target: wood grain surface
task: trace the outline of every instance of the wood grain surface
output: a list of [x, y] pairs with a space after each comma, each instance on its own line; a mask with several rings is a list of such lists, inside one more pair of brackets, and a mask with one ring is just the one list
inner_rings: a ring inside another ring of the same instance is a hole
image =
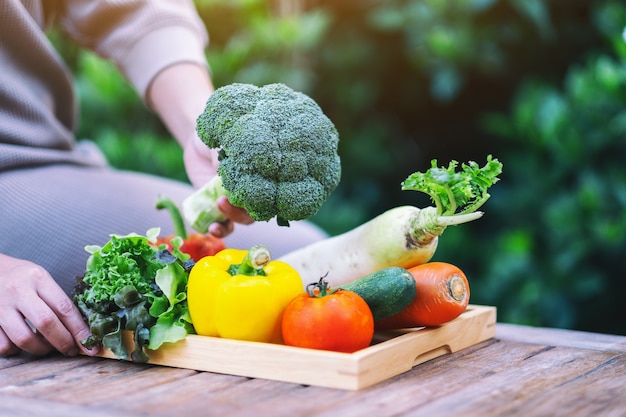
[[371, 415], [384, 416], [512, 416], [625, 417], [626, 410], [626, 337], [551, 329], [543, 329], [497, 323], [495, 337], [467, 348], [426, 361], [405, 372], [361, 390], [347, 390], [194, 370], [128, 362], [103, 358], [51, 356], [40, 358], [24, 355], [0, 359], [0, 415], [13, 416], [89, 417], [112, 416], [233, 416], [274, 417], [314, 416], [343, 417]]

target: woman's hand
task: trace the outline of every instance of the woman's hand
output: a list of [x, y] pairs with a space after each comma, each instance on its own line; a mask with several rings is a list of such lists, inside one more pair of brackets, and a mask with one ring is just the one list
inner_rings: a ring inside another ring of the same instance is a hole
[[79, 342], [89, 336], [90, 332], [80, 313], [71, 300], [56, 283], [46, 270], [36, 264], [4, 255], [0, 255], [0, 356], [16, 355], [22, 351], [37, 355], [44, 355], [54, 350], [68, 356], [78, 355], [79, 351], [89, 355], [96, 354], [98, 350], [87, 350]]
[[226, 197], [220, 197], [217, 201], [217, 206], [221, 212], [225, 214], [228, 219], [227, 221], [211, 224], [208, 229], [209, 233], [217, 237], [225, 237], [233, 231], [235, 223], [244, 224], [250, 224], [254, 222], [246, 210], [232, 205]]
[[[209, 149], [195, 134], [185, 143], [184, 152], [184, 161], [188, 176], [193, 185], [198, 188], [211, 180], [217, 173], [218, 162], [217, 157], [217, 152], [213, 149]], [[227, 198], [223, 197], [217, 201], [218, 207], [228, 219], [223, 222], [210, 224], [209, 233], [217, 237], [222, 238], [233, 232], [235, 223], [246, 224], [250, 224], [254, 221], [249, 215], [246, 210], [232, 205]]]

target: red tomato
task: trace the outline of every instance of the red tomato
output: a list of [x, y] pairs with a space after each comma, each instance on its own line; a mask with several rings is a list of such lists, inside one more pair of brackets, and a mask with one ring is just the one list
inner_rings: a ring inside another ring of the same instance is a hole
[[454, 319], [464, 312], [469, 302], [470, 294], [469, 283], [463, 271], [456, 266], [445, 262], [431, 262], [408, 269], [416, 281], [416, 296], [411, 304], [399, 313], [376, 323], [376, 329], [388, 329], [427, 326], [438, 326]]
[[225, 245], [222, 239], [210, 235], [190, 234], [184, 241], [180, 249], [184, 253], [188, 253], [195, 262], [206, 256], [213, 256], [221, 250], [225, 249]]
[[[198, 261], [205, 256], [212, 256], [225, 248], [225, 245], [222, 239], [210, 235], [190, 234], [187, 238], [183, 240], [183, 244], [180, 248], [181, 252], [189, 254], [194, 261]], [[157, 239], [155, 246], [158, 246], [162, 244], [167, 244], [169, 250], [173, 249], [170, 242], [173, 236], [166, 237]]]
[[353, 292], [345, 290], [328, 290], [326, 282], [321, 279], [319, 283], [314, 284], [315, 289], [308, 288], [306, 292], [294, 298], [284, 310], [282, 322], [282, 335], [286, 345], [308, 348], [351, 353], [366, 347], [370, 345], [374, 331], [374, 322], [372, 313], [369, 307], [362, 297]]

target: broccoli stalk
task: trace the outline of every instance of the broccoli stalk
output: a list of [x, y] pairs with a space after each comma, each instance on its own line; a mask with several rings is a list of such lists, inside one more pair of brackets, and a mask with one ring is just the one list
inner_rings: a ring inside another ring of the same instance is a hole
[[220, 222], [226, 220], [226, 216], [218, 209], [216, 202], [220, 196], [227, 196], [228, 192], [223, 188], [221, 177], [218, 175], [200, 188], [182, 202], [182, 208], [186, 218], [189, 222], [191, 227], [199, 232], [206, 233], [210, 224], [216, 222]]
[[219, 150], [218, 176], [185, 199], [182, 204], [183, 214], [188, 223], [198, 232], [206, 233], [210, 224], [224, 220], [224, 216], [216, 206], [216, 199], [223, 195], [227, 196], [231, 204], [245, 209], [255, 221], [268, 221], [275, 217], [279, 225], [288, 225], [289, 221], [309, 218], [316, 213], [339, 183], [341, 172], [340, 159], [338, 153], [338, 134], [334, 125], [313, 99], [282, 84], [271, 84], [261, 87], [249, 84], [235, 83], [217, 89], [209, 99], [202, 114], [198, 117], [196, 128], [199, 138], [210, 148]]

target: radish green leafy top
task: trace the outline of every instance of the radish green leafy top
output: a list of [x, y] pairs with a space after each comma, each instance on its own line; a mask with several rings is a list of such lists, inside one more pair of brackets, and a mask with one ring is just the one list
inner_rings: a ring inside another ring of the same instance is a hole
[[457, 171], [458, 161], [451, 161], [447, 167], [437, 167], [437, 160], [432, 160], [430, 169], [423, 173], [417, 172], [410, 175], [402, 184], [402, 189], [420, 191], [429, 195], [436, 207], [438, 216], [449, 216], [474, 212], [484, 204], [490, 196], [487, 189], [499, 180], [498, 176], [502, 171], [502, 164], [496, 159], [489, 155], [485, 166], [481, 167], [474, 161], [470, 161], [461, 165], [461, 170]]

